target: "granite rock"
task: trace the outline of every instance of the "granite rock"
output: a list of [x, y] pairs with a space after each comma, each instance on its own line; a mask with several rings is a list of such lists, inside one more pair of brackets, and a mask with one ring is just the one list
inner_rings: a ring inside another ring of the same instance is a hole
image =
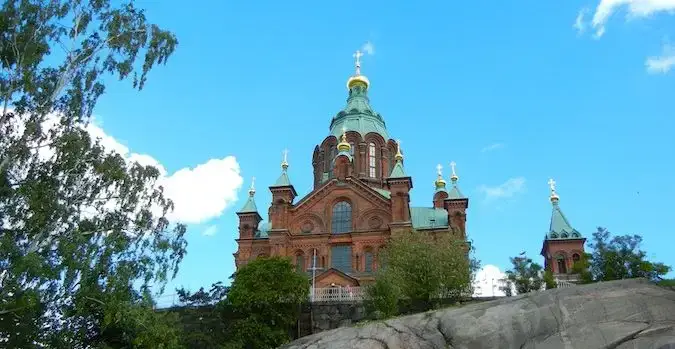
[[467, 349], [495, 348], [582, 349], [604, 348], [611, 349], [675, 349], [675, 291], [657, 286], [645, 280], [635, 279], [600, 283], [538, 292], [455, 308], [450, 308], [361, 325], [336, 329], [301, 338], [281, 348], [288, 349], [432, 349], [438, 348]]

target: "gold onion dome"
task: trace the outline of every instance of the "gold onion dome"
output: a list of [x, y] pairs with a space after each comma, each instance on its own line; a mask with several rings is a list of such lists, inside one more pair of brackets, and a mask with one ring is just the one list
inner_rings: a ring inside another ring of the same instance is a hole
[[348, 143], [346, 136], [346, 131], [343, 127], [343, 133], [341, 138], [341, 142], [337, 145], [337, 149], [341, 152], [345, 152], [349, 153], [351, 149], [351, 147], [350, 143]]
[[368, 88], [370, 84], [368, 78], [360, 73], [361, 63], [360, 59], [364, 54], [358, 50], [352, 55], [355, 59], [355, 75], [348, 79], [347, 84], [348, 90], [355, 86], [361, 84], [365, 85], [365, 88]]
[[439, 163], [439, 165], [437, 165], [437, 178], [435, 182], [434, 182], [436, 189], [441, 189], [446, 187], [446, 181], [443, 179], [442, 174], [442, 167]]
[[403, 161], [404, 157], [402, 153], [401, 154], [401, 149], [400, 145], [401, 141], [396, 139], [397, 151], [394, 157], [395, 161], [399, 162], [402, 161]]

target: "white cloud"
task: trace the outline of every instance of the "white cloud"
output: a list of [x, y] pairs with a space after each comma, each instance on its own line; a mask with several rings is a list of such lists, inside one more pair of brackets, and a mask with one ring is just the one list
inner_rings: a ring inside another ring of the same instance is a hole
[[496, 265], [484, 265], [476, 274], [473, 282], [474, 296], [477, 297], [505, 296], [504, 292], [499, 288], [504, 284], [500, 280], [505, 279], [505, 275]]
[[502, 143], [495, 143], [482, 148], [481, 152], [487, 152], [492, 151], [503, 148], [505, 145]]
[[601, 0], [596, 9], [592, 21], [592, 25], [596, 32], [594, 36], [598, 37], [602, 36], [605, 32], [606, 23], [613, 13], [617, 12], [620, 8], [627, 7], [629, 17], [646, 17], [659, 12], [666, 12], [670, 13], [675, 11], [675, 0]]
[[216, 234], [217, 232], [217, 226], [215, 225], [210, 225], [212, 226], [208, 226], [202, 233], [202, 235], [207, 236], [212, 236]]
[[662, 50], [661, 55], [648, 57], [645, 62], [645, 65], [648, 73], [653, 74], [664, 74], [669, 72], [675, 65], [675, 46], [669, 44], [665, 44]]
[[577, 31], [580, 34], [584, 32], [586, 28], [585, 17], [587, 14], [589, 10], [588, 8], [582, 8], [579, 12], [576, 18], [575, 22], [573, 26]]
[[181, 169], [170, 175], [161, 163], [149, 155], [130, 152], [129, 148], [119, 142], [92, 122], [87, 128], [92, 136], [101, 139], [102, 145], [109, 149], [114, 150], [130, 161], [136, 161], [143, 165], [152, 165], [158, 169], [162, 177], [158, 180], [158, 184], [163, 186], [166, 197], [170, 198], [174, 203], [174, 209], [167, 218], [181, 222], [198, 224], [219, 216], [237, 200], [237, 193], [243, 183], [243, 179], [240, 174], [240, 167], [234, 156], [229, 156], [219, 159], [211, 159], [192, 168], [186, 167]]
[[[87, 125], [86, 129], [94, 139], [99, 139], [103, 147], [109, 150], [117, 152], [128, 161], [135, 161], [143, 165], [150, 165], [156, 167], [161, 174], [156, 184], [164, 186], [165, 196], [174, 202], [174, 210], [167, 215], [169, 220], [192, 224], [199, 224], [219, 216], [228, 208], [237, 201], [237, 193], [243, 183], [243, 179], [240, 175], [240, 167], [234, 156], [228, 156], [218, 159], [211, 159], [192, 168], [185, 167], [170, 175], [161, 163], [150, 155], [131, 152], [129, 148], [113, 137], [107, 134], [95, 120]], [[50, 148], [44, 147], [42, 157], [48, 157], [52, 155]], [[56, 122], [57, 117], [51, 116], [46, 120], [45, 125]]]
[[512, 197], [518, 193], [522, 192], [525, 188], [525, 177], [516, 177], [509, 179], [505, 182], [499, 185], [490, 187], [490, 186], [483, 185], [479, 187], [479, 191], [483, 192], [488, 200], [503, 198], [508, 198]]
[[363, 45], [361, 50], [365, 53], [369, 55], [374, 55], [375, 53], [375, 48], [373, 44], [369, 41], [368, 41], [364, 44]]

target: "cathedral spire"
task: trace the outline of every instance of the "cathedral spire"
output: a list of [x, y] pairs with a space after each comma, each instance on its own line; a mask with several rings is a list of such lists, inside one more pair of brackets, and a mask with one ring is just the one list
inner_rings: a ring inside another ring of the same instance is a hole
[[556, 183], [553, 179], [549, 179], [548, 183], [550, 190], [550, 194], [549, 198], [553, 206], [549, 231], [547, 238], [552, 239], [557, 239], [580, 238], [581, 236], [579, 232], [573, 228], [559, 206], [559, 197], [556, 191]]
[[408, 177], [405, 172], [404, 170], [403, 163], [403, 153], [402, 155], [400, 145], [401, 141], [399, 140], [396, 141], [397, 147], [397, 152], [394, 158], [395, 158], [395, 164], [389, 176], [389, 178], [403, 178]]
[[355, 59], [355, 74], [348, 79], [347, 85], [348, 89], [352, 89], [352, 87], [359, 85], [363, 85], [366, 89], [369, 87], [370, 83], [367, 77], [361, 74], [361, 58], [363, 54], [359, 49], [352, 55]]
[[286, 148], [283, 152], [283, 159], [281, 163], [281, 166], [282, 172], [280, 176], [272, 187], [277, 187], [290, 186], [291, 184], [287, 171], [289, 166], [288, 159], [288, 151]]
[[452, 187], [449, 193], [449, 199], [461, 199], [465, 198], [459, 189], [457, 184], [459, 177], [456, 173], [456, 164], [453, 160], [450, 164], [452, 173], [450, 179], [451, 179]]
[[240, 213], [257, 213], [257, 207], [255, 203], [254, 196], [256, 191], [255, 188], [255, 177], [253, 177], [251, 181], [251, 185], [248, 191], [249, 195], [249, 196], [245, 204], [239, 212]]
[[339, 144], [338, 142], [337, 148], [340, 153], [344, 152], [349, 154], [351, 150], [351, 144], [347, 141], [346, 132], [347, 131], [345, 126], [343, 126], [342, 131], [341, 140]]

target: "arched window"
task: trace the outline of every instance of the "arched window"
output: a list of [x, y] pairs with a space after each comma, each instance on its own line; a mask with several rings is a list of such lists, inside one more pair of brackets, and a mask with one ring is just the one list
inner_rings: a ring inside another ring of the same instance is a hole
[[566, 233], [562, 233], [560, 237], [564, 239], [567, 238], [568, 238], [568, 234]]
[[299, 253], [299, 254], [296, 255], [296, 271], [300, 273], [305, 271], [305, 260], [304, 255]]
[[374, 178], [376, 178], [376, 147], [374, 143], [369, 143], [369, 151], [368, 155], [369, 167], [369, 177]]
[[549, 236], [553, 239], [557, 239], [558, 237], [558, 235], [554, 233], [553, 233]]
[[367, 251], [366, 253], [365, 251], [365, 266], [364, 271], [367, 272], [372, 272], [373, 270], [373, 254], [371, 251]]
[[352, 210], [351, 206], [348, 202], [342, 201], [336, 204], [333, 208], [332, 213], [332, 233], [334, 234], [345, 233], [351, 231], [352, 225]]
[[580, 261], [580, 255], [576, 253], [575, 252], [572, 256], [573, 262], [575, 263]]
[[565, 259], [564, 255], [561, 254], [556, 257], [557, 261], [558, 271], [558, 273], [562, 274], [566, 274], [567, 272], [567, 268]]
[[350, 145], [350, 155], [352, 155], [353, 157], [355, 150], [355, 146], [353, 142], [351, 142]]

